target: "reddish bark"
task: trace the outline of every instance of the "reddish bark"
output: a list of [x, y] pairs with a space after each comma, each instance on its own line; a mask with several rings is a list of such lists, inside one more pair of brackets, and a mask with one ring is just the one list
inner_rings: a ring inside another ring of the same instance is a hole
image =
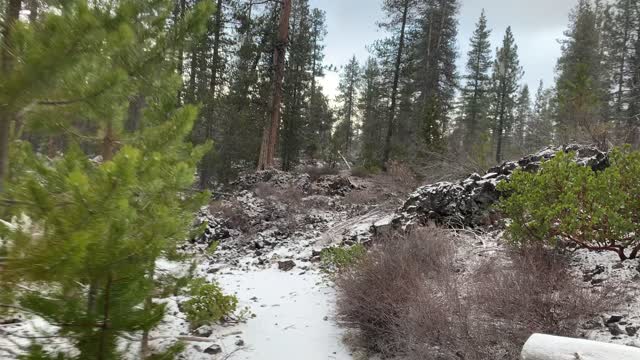
[[274, 53], [273, 61], [275, 68], [273, 93], [270, 123], [265, 126], [263, 136], [258, 165], [258, 170], [263, 170], [274, 167], [274, 163], [281, 115], [281, 107], [283, 92], [284, 71], [285, 63], [286, 49], [288, 44], [289, 30], [289, 22], [291, 14], [292, 0], [284, 0], [281, 12], [279, 24], [278, 38]]

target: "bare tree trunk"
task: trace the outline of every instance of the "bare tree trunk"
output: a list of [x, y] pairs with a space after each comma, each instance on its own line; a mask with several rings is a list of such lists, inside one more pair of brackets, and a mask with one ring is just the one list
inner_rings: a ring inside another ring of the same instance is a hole
[[394, 132], [395, 113], [396, 111], [399, 82], [400, 71], [404, 49], [406, 27], [408, 16], [410, 0], [405, 0], [404, 5], [398, 49], [395, 66], [393, 84], [391, 96], [391, 102], [388, 122], [387, 125], [388, 127], [385, 141], [385, 145], [383, 155], [382, 166], [385, 170], [390, 157], [391, 151], [391, 143]]
[[217, 95], [218, 76], [220, 68], [220, 50], [221, 38], [223, 27], [223, 4], [222, 0], [217, 0], [214, 33], [213, 55], [211, 67], [211, 72], [212, 74], [210, 84], [210, 100], [214, 101]]
[[275, 66], [274, 84], [270, 124], [265, 125], [263, 136], [258, 165], [258, 170], [264, 170], [273, 167], [276, 149], [281, 113], [281, 104], [282, 102], [285, 59], [289, 33], [289, 23], [292, 7], [291, 0], [284, 0], [279, 23], [278, 40], [274, 52], [274, 57], [273, 62]]
[[[215, 135], [214, 112], [216, 106], [215, 101], [218, 95], [218, 91], [221, 66], [220, 51], [222, 36], [224, 25], [223, 0], [217, 0], [216, 7], [216, 13], [213, 26], [214, 39], [213, 44], [213, 55], [210, 66], [211, 76], [209, 86], [208, 99], [204, 100], [206, 105], [201, 119], [202, 123], [202, 140], [213, 140]], [[199, 165], [199, 179], [201, 188], [206, 189], [214, 175], [215, 155], [211, 152], [204, 156]]]
[[125, 130], [130, 133], [140, 129], [142, 124], [142, 114], [146, 104], [144, 95], [137, 95], [130, 99], [129, 103], [127, 120], [125, 124]]
[[111, 120], [108, 120], [105, 135], [103, 138], [102, 147], [102, 155], [104, 163], [105, 162], [113, 160], [114, 152], [115, 137], [114, 133], [113, 124]]
[[[22, 4], [21, 0], [9, 0], [6, 7], [5, 18], [2, 41], [0, 45], [0, 76], [8, 77], [13, 70], [14, 60], [10, 50], [10, 45], [12, 37], [12, 31], [14, 26], [18, 19]], [[8, 177], [9, 159], [9, 146], [12, 117], [11, 110], [6, 104], [0, 104], [0, 193], [4, 192], [4, 184]]]
[[29, 22], [33, 24], [37, 19], [38, 17], [40, 3], [39, 5], [39, 0], [28, 0], [29, 18]]
[[[180, 76], [181, 80], [183, 80], [184, 72], [184, 47], [181, 42], [178, 49], [177, 69]], [[180, 0], [176, 5], [174, 12], [174, 21], [177, 22], [182, 20], [186, 9], [186, 0]], [[183, 93], [184, 87], [182, 86], [177, 94], [177, 103], [180, 107], [182, 104]]]

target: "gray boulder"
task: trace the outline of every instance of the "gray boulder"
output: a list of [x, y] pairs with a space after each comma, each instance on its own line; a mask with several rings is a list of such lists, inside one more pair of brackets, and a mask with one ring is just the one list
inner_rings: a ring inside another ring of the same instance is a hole
[[552, 158], [560, 151], [576, 153], [575, 161], [581, 165], [590, 167], [595, 171], [600, 171], [608, 167], [609, 163], [607, 154], [591, 146], [571, 145], [561, 148], [548, 148], [514, 162], [506, 162], [489, 170], [484, 176], [473, 174], [460, 182], [443, 182], [431, 185], [423, 186], [413, 193], [398, 212], [398, 216], [394, 220], [394, 225], [403, 227], [414, 224], [423, 224], [434, 222], [440, 225], [455, 227], [475, 227], [489, 225], [495, 221], [495, 211], [492, 207], [504, 194], [497, 190], [497, 185], [502, 181], [508, 181], [515, 170], [520, 169], [531, 172], [537, 172], [543, 162]]

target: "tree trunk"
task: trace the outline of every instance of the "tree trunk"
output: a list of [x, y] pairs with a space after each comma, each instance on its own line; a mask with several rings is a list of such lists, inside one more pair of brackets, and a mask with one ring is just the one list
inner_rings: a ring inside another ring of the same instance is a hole
[[103, 162], [111, 161], [113, 159], [114, 151], [115, 138], [114, 133], [113, 124], [111, 120], [108, 120], [105, 135], [103, 138], [102, 147], [102, 152]]
[[[215, 135], [214, 113], [217, 94], [220, 70], [221, 66], [220, 62], [220, 51], [223, 27], [223, 0], [217, 0], [216, 7], [216, 12], [213, 27], [214, 38], [213, 45], [213, 55], [210, 68], [211, 74], [207, 99], [205, 100], [205, 110], [201, 119], [203, 132], [201, 140], [213, 140]], [[215, 156], [210, 152], [201, 160], [199, 168], [200, 186], [202, 189], [206, 189], [214, 175]]]
[[284, 0], [279, 23], [278, 40], [274, 52], [274, 57], [273, 61], [275, 68], [273, 92], [271, 111], [271, 122], [265, 126], [263, 136], [258, 165], [258, 170], [264, 170], [273, 167], [276, 149], [281, 113], [281, 105], [282, 101], [285, 59], [289, 33], [289, 23], [292, 5], [290, 0]]
[[[8, 0], [5, 15], [5, 20], [2, 41], [0, 45], [0, 76], [4, 77], [8, 77], [13, 70], [14, 60], [10, 50], [12, 35], [12, 31], [15, 24], [18, 20], [22, 4], [21, 0]], [[4, 192], [4, 184], [8, 177], [9, 161], [9, 148], [11, 124], [13, 117], [10, 108], [5, 104], [0, 104], [0, 193]]]
[[[180, 41], [178, 48], [177, 71], [182, 81], [184, 74], [184, 47]], [[174, 21], [178, 22], [182, 20], [186, 9], [186, 0], [180, 0], [176, 5], [174, 12]], [[181, 87], [177, 94], [177, 102], [178, 106], [182, 106], [183, 92], [184, 87]]]
[[29, 22], [33, 24], [37, 20], [39, 12], [39, 0], [29, 0], [28, 4], [29, 16]]
[[223, 4], [222, 0], [217, 0], [214, 30], [213, 56], [212, 60], [211, 69], [210, 94], [210, 101], [214, 101], [217, 95], [218, 77], [219, 72], [220, 68], [220, 50], [221, 38], [223, 26]]
[[382, 167], [385, 169], [390, 158], [391, 150], [391, 143], [394, 132], [395, 113], [397, 104], [397, 100], [399, 83], [400, 71], [404, 49], [405, 35], [407, 21], [409, 8], [409, 0], [405, 0], [404, 5], [398, 49], [395, 66], [393, 84], [391, 96], [391, 100], [390, 111], [387, 126], [388, 126], [383, 155]]
[[111, 330], [111, 326], [110, 322], [111, 318], [110, 310], [113, 280], [112, 276], [110, 273], [107, 277], [107, 281], [105, 287], [104, 292], [103, 315], [101, 328], [99, 336], [98, 351], [97, 356], [98, 360], [104, 360], [107, 350], [109, 333]]
[[134, 132], [140, 129], [142, 124], [142, 114], [146, 104], [144, 95], [135, 95], [129, 102], [128, 113], [127, 120], [125, 124], [125, 130], [130, 133]]

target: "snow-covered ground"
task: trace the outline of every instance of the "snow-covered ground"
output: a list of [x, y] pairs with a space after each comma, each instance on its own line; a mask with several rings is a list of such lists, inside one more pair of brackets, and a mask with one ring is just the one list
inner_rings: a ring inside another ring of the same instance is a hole
[[[298, 269], [286, 272], [273, 268], [263, 270], [256, 270], [248, 272], [231, 272], [216, 278], [227, 293], [234, 293], [239, 297], [241, 307], [247, 306], [255, 316], [245, 323], [222, 329], [223, 333], [236, 335], [222, 337], [221, 345], [224, 354], [234, 353], [233, 359], [262, 360], [299, 359], [318, 360], [332, 359], [339, 360], [351, 359], [350, 352], [342, 342], [343, 331], [334, 321], [334, 291], [317, 270], [306, 271], [302, 275]], [[242, 340], [242, 346], [237, 346], [238, 340]]]

